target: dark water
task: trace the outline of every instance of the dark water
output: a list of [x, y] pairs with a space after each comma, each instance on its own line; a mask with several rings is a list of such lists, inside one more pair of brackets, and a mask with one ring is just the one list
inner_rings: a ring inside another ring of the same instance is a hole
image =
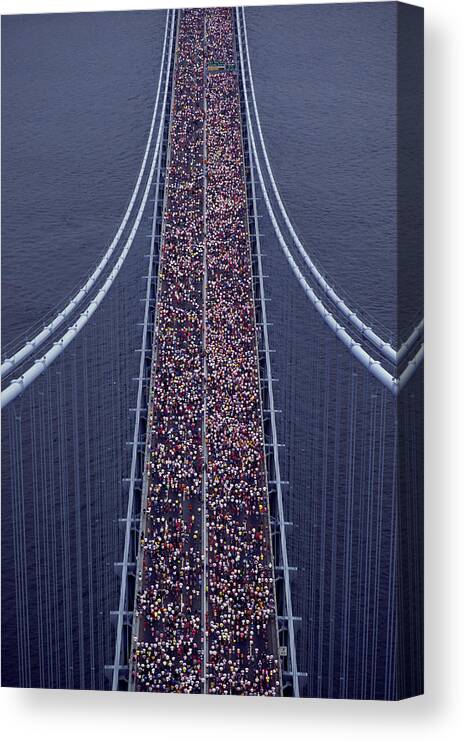
[[[420, 241], [410, 236], [405, 266], [407, 291], [401, 317], [397, 317], [398, 255], [395, 248], [398, 228], [396, 175], [397, 171], [397, 12], [395, 3], [357, 3], [349, 4], [278, 7], [248, 9], [247, 16], [258, 105], [272, 166], [291, 220], [308, 251], [349, 298], [351, 306], [359, 306], [384, 328], [403, 338], [422, 308], [423, 276], [419, 269]], [[421, 132], [418, 108], [409, 115], [415, 118], [415, 131]], [[416, 156], [418, 143], [409, 140], [410, 158]], [[411, 54], [417, 53], [413, 32], [409, 41]], [[419, 175], [416, 196], [421, 199], [421, 179]]]
[[112, 239], [127, 206], [142, 161], [156, 91], [165, 19], [165, 13], [93, 13], [4, 17], [2, 24], [2, 96], [3, 162], [2, 285], [3, 344], [26, 331], [32, 323], [65, 299], [93, 267]]
[[[290, 534], [290, 561], [300, 568], [293, 587], [295, 613], [302, 618], [298, 634], [299, 669], [307, 674], [302, 687], [304, 695], [383, 698], [421, 691], [421, 537], [415, 545], [412, 534], [421, 535], [422, 449], [422, 378], [418, 374], [398, 404], [348, 355], [315, 314], [288, 268], [266, 218], [262, 219], [273, 346], [281, 440], [285, 443], [284, 476], [290, 482], [285, 509], [294, 526]], [[3, 343], [8, 343], [68, 296], [112, 239], [124, 211], [138, 173], [151, 116], [165, 20], [162, 12], [11, 17], [3, 20], [3, 246], [2, 281]], [[306, 247], [350, 299], [395, 335], [403, 336], [422, 308], [422, 279], [414, 249], [403, 262], [409, 286], [400, 315], [397, 308], [396, 117], [396, 3], [249, 9], [246, 14], [258, 103], [271, 162], [289, 214]], [[114, 383], [99, 396], [102, 408], [117, 395]], [[14, 666], [4, 670], [4, 683], [18, 684]], [[411, 203], [410, 236], [419, 218], [415, 201]], [[15, 616], [7, 609], [6, 626], [11, 631]], [[399, 499], [399, 487], [407, 482], [408, 496]], [[133, 273], [141, 275], [144, 270], [134, 257]]]

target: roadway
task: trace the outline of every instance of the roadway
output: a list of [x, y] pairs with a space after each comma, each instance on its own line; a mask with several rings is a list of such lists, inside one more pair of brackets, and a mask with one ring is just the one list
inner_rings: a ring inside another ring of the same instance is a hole
[[257, 342], [237, 72], [233, 71], [208, 72], [208, 62], [235, 63], [235, 42], [232, 9], [191, 10], [182, 11], [178, 33], [167, 183], [158, 290], [143, 499], [131, 665], [131, 687], [139, 691], [280, 695], [281, 685], [277, 648], [273, 564], [269, 534], [269, 513], [257, 353]]

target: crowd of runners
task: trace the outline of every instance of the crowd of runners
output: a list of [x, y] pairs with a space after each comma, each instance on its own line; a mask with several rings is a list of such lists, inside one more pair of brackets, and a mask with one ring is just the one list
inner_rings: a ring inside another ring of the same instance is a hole
[[201, 660], [200, 614], [201, 566], [200, 542], [202, 454], [201, 430], [203, 397], [201, 348], [202, 340], [203, 222], [204, 187], [203, 183], [204, 15], [202, 10], [189, 10], [182, 13], [178, 33], [175, 80], [170, 133], [171, 146], [157, 302], [156, 332], [148, 424], [149, 448], [146, 507], [141, 522], [141, 550], [136, 601], [136, 639], [133, 643], [133, 670], [136, 690], [166, 692], [200, 692]]
[[175, 87], [170, 136], [171, 146], [159, 282], [151, 398], [148, 425], [147, 489], [143, 513], [131, 669], [135, 690], [227, 694], [280, 695], [273, 574], [257, 357], [257, 349], [237, 76], [233, 71], [205, 74], [209, 62], [235, 63], [232, 9], [183, 10], [178, 31]]
[[[208, 377], [207, 411], [209, 567], [208, 572], [209, 606], [209, 693], [279, 694], [279, 671], [273, 639], [276, 635], [273, 572], [271, 558], [267, 492], [257, 354], [257, 344], [243, 159], [238, 82], [234, 71], [209, 75], [207, 89], [207, 142], [208, 164], [207, 215], [207, 343]], [[219, 8], [209, 11], [207, 56], [209, 60], [217, 60], [229, 65], [235, 63], [233, 15], [229, 8]]]

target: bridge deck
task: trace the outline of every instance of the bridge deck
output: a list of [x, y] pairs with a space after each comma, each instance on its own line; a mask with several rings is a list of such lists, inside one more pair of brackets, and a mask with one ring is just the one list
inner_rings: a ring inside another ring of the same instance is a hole
[[[238, 82], [235, 70], [234, 22], [231, 9], [183, 10], [179, 26], [170, 143], [170, 156], [163, 230], [150, 406], [130, 684], [135, 690], [276, 695], [282, 693], [278, 659], [273, 574], [253, 290]], [[223, 70], [209, 73], [208, 64], [221, 58]]]

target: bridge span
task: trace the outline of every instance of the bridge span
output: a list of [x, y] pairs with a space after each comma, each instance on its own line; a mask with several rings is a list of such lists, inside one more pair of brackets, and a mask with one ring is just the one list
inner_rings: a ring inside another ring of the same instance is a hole
[[[287, 678], [297, 680], [287, 557], [282, 548], [283, 516], [275, 496], [282, 484], [270, 481], [277, 447], [274, 409], [264, 411], [266, 380], [261, 386], [260, 336], [263, 280], [257, 282], [257, 259], [253, 251], [256, 215], [246, 165], [247, 137], [243, 127], [234, 14], [231, 9], [181, 10], [178, 20], [160, 247], [140, 509], [134, 521], [139, 523], [133, 609], [118, 619], [131, 625], [131, 639], [125, 651], [117, 647], [112, 687], [120, 687], [127, 661], [126, 686], [135, 691], [225, 694], [274, 695], [299, 691]], [[269, 443], [265, 432], [274, 426], [274, 439]]]

